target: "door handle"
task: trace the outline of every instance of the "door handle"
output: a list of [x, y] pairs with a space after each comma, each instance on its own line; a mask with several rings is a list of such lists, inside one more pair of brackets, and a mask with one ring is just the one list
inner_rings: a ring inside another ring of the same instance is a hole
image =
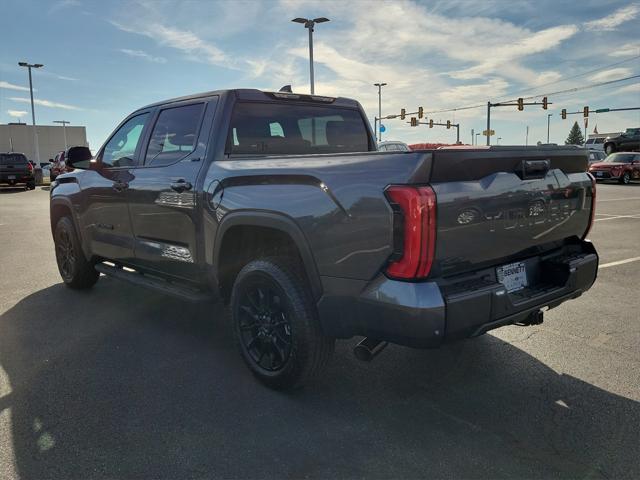
[[125, 182], [119, 181], [117, 181], [113, 183], [112, 188], [118, 192], [122, 192], [123, 191], [129, 187], [129, 184]]
[[185, 191], [191, 190], [192, 186], [192, 184], [188, 182], [184, 179], [177, 179], [172, 183], [170, 185], [171, 189], [179, 193], [181, 193]]

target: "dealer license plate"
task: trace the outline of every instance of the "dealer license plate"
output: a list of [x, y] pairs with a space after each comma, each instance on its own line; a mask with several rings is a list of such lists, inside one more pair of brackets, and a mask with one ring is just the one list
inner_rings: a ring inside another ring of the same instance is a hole
[[601, 171], [597, 171], [596, 174], [597, 177], [601, 177], [603, 176], [603, 172]]
[[13, 180], [17, 177], [14, 175], [9, 175], [8, 178], [9, 180]]
[[528, 285], [525, 264], [523, 261], [510, 264], [504, 265], [496, 269], [497, 277], [498, 281], [503, 284], [507, 291], [508, 292], [512, 292], [520, 290]]

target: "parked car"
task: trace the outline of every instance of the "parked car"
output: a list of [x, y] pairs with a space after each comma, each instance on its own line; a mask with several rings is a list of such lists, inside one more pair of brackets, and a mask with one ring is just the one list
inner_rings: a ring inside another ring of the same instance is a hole
[[608, 155], [615, 152], [622, 151], [627, 151], [640, 150], [640, 128], [629, 128], [623, 133], [614, 137], [606, 137], [604, 144], [604, 150]]
[[618, 152], [610, 155], [602, 162], [594, 163], [589, 166], [589, 172], [598, 180], [616, 180], [620, 183], [624, 184], [628, 184], [633, 180], [640, 180], [640, 154], [632, 152]]
[[50, 175], [50, 180], [54, 181], [58, 175], [74, 170], [68, 166], [65, 161], [66, 155], [66, 151], [59, 151], [51, 162]]
[[605, 160], [607, 156], [603, 151], [599, 150], [595, 150], [589, 149], [589, 162], [590, 164], [598, 162], [601, 162]]
[[595, 150], [604, 151], [604, 146], [605, 138], [603, 137], [599, 137], [595, 138], [588, 138], [585, 143], [584, 147], [590, 150]]
[[[154, 103], [127, 116], [93, 158], [86, 147], [70, 148], [66, 161], [75, 171], [59, 176], [51, 186], [51, 226], [59, 272], [65, 284], [78, 290], [93, 287], [101, 273], [189, 300], [218, 298], [230, 304], [230, 319], [241, 356], [256, 377], [272, 388], [294, 388], [312, 380], [330, 359], [335, 338], [366, 337], [355, 349], [358, 358], [370, 360], [389, 342], [421, 348], [435, 347], [509, 324], [533, 325], [542, 322], [543, 311], [583, 294], [595, 281], [599, 256], [586, 237], [593, 222], [595, 183], [587, 172], [588, 152], [574, 147], [457, 147], [415, 152], [379, 152], [361, 104], [351, 99], [255, 90], [223, 90]], [[468, 220], [472, 208], [483, 216]]]
[[405, 143], [397, 141], [387, 141], [378, 143], [378, 151], [410, 151], [409, 146]]
[[25, 154], [11, 152], [9, 153], [0, 153], [0, 185], [16, 186], [23, 185], [27, 189], [31, 190], [35, 189], [34, 164], [27, 160]]

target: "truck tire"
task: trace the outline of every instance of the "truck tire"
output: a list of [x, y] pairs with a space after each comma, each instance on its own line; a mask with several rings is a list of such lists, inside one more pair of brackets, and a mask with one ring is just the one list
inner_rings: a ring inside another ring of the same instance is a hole
[[89, 289], [98, 281], [99, 274], [91, 263], [87, 261], [81, 248], [73, 222], [69, 216], [63, 216], [57, 222], [54, 233], [54, 237], [56, 260], [60, 274], [65, 284], [69, 287], [75, 289]]
[[307, 282], [295, 263], [286, 258], [268, 257], [251, 261], [239, 272], [232, 290], [231, 304], [234, 333], [239, 350], [245, 362], [254, 375], [268, 387], [281, 390], [289, 390], [301, 387], [315, 378], [325, 367], [333, 353], [335, 340], [322, 334], [317, 313]]
[[630, 183], [631, 177], [629, 171], [625, 172], [620, 176], [619, 182], [622, 184], [626, 185]]

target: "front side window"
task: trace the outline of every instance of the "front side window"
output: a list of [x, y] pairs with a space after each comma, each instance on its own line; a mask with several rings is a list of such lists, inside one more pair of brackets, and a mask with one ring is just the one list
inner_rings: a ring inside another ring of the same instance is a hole
[[145, 156], [145, 165], [166, 165], [174, 163], [183, 158], [194, 150], [196, 144], [198, 131], [200, 125], [204, 103], [194, 104], [170, 108], [161, 111], [153, 130]]
[[634, 154], [619, 153], [616, 153], [609, 155], [606, 160], [606, 162], [611, 163], [630, 163], [634, 160], [635, 156]]
[[363, 152], [369, 150], [369, 136], [363, 118], [358, 110], [324, 106], [274, 103], [247, 103], [236, 103], [232, 117], [231, 128], [229, 134], [228, 149], [231, 154], [264, 154], [268, 155]]
[[133, 117], [118, 129], [105, 146], [101, 158], [102, 165], [107, 168], [112, 167], [120, 167], [133, 166], [135, 153], [138, 144], [146, 121], [148, 117], [148, 113], [144, 113]]

